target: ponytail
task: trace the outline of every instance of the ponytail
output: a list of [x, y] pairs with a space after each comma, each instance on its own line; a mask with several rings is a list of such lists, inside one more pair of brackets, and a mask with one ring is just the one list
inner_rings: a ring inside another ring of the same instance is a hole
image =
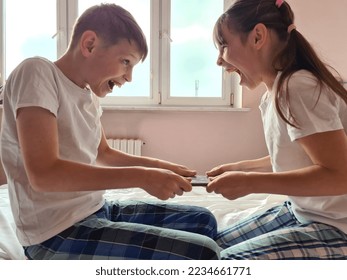
[[[277, 85], [275, 101], [277, 111], [283, 120], [287, 123], [297, 128], [298, 126], [291, 112], [289, 104], [289, 87], [288, 89], [289, 78], [297, 71], [302, 70], [306, 70], [312, 73], [316, 77], [320, 90], [324, 86], [331, 88], [333, 92], [342, 98], [347, 104], [347, 91], [342, 85], [340, 76], [337, 74], [339, 78], [336, 78], [329, 69], [333, 69], [336, 74], [338, 72], [322, 62], [311, 45], [298, 30], [292, 30], [289, 35], [288, 43], [285, 48], [281, 51], [275, 59], [272, 65], [280, 65], [281, 67], [275, 70], [282, 71], [282, 75], [281, 75]], [[289, 118], [285, 116], [279, 102], [281, 96], [284, 91], [285, 95], [286, 105], [289, 112]], [[319, 95], [317, 101], [319, 100]]]

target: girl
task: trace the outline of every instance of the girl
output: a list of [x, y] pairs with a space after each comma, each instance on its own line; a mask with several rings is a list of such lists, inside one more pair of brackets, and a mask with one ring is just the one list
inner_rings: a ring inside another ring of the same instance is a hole
[[237, 72], [241, 78], [241, 85], [253, 89], [261, 83], [266, 85], [267, 91], [262, 98], [260, 107], [269, 156], [259, 159], [221, 165], [206, 173], [213, 179], [208, 186], [207, 191], [219, 193], [230, 200], [252, 193], [268, 193], [288, 195], [288, 201], [257, 216], [241, 222], [219, 233], [217, 241], [223, 250], [220, 256], [224, 259], [347, 259], [347, 142], [346, 138], [347, 122], [347, 92], [319, 58], [312, 47], [294, 25], [294, 16], [289, 4], [281, 0], [238, 0], [217, 21], [214, 32], [214, 38], [220, 52], [217, 63], [229, 72]]

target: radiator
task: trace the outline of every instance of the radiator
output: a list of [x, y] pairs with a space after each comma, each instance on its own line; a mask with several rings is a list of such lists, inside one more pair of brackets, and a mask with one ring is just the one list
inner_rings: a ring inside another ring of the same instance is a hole
[[142, 155], [141, 150], [142, 150], [142, 146], [144, 143], [142, 140], [138, 139], [107, 139], [109, 146], [113, 148], [129, 154], [134, 155], [140, 156]]

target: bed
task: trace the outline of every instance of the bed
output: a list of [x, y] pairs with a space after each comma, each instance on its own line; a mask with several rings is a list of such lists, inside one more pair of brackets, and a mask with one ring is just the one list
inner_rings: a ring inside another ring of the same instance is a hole
[[[194, 187], [192, 191], [181, 196], [177, 196], [173, 199], [169, 200], [170, 203], [177, 203], [207, 207], [215, 216], [218, 222], [219, 229], [224, 228], [233, 223], [241, 219], [249, 216], [283, 202], [286, 197], [278, 195], [258, 194], [253, 194], [231, 201], [228, 200], [219, 195], [207, 193], [203, 187]], [[11, 259], [20, 260], [25, 259], [22, 248], [17, 239], [15, 233], [15, 226], [9, 204], [8, 189], [6, 184], [0, 186], [0, 259]], [[110, 190], [105, 193], [105, 198], [112, 200], [116, 199], [123, 200], [133, 199], [138, 200], [158, 200], [151, 196], [141, 189], [137, 189]]]

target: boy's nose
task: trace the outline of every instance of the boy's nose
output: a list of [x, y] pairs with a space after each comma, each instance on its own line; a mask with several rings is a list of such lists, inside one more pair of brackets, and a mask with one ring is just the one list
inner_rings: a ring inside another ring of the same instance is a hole
[[124, 78], [127, 82], [131, 82], [132, 80], [132, 70], [133, 69], [129, 70], [124, 74]]

